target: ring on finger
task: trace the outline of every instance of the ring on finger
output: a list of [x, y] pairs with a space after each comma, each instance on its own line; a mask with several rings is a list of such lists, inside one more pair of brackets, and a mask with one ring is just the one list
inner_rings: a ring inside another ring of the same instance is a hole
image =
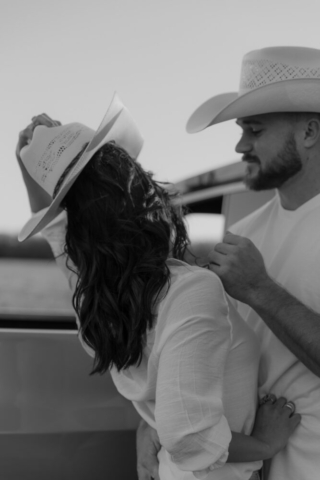
[[289, 408], [291, 411], [290, 417], [291, 416], [295, 413], [295, 404], [291, 401], [288, 402], [283, 406]]

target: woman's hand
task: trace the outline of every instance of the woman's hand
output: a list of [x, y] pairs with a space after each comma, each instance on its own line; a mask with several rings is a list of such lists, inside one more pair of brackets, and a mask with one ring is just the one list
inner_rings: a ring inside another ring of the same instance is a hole
[[20, 153], [20, 152], [22, 148], [30, 143], [32, 139], [34, 127], [33, 123], [31, 123], [24, 129], [19, 133], [18, 141], [16, 147], [16, 156], [18, 161], [21, 168], [25, 168], [24, 167], [21, 160]]
[[15, 153], [18, 161], [29, 198], [29, 200], [31, 211], [35, 213], [44, 208], [49, 206], [51, 202], [51, 197], [28, 173], [21, 159], [20, 154], [22, 148], [30, 143], [32, 139], [34, 130], [38, 125], [44, 125], [48, 127], [52, 127], [62, 125], [59, 121], [52, 120], [47, 114], [42, 114], [32, 118], [32, 123], [20, 132]]
[[258, 440], [265, 443], [270, 451], [270, 458], [272, 457], [285, 447], [289, 438], [301, 421], [301, 416], [294, 413], [295, 407], [293, 402], [289, 402], [283, 397], [277, 398], [271, 394], [263, 399], [257, 411], [254, 427], [251, 436]]
[[294, 406], [293, 402], [289, 402], [283, 397], [276, 399], [275, 395], [272, 394], [265, 397], [262, 401], [257, 411], [254, 427], [250, 436], [235, 432], [232, 432], [232, 439], [229, 446], [229, 454], [227, 462], [235, 463], [236, 462], [247, 462], [270, 459], [281, 450], [285, 447], [290, 436], [301, 421], [301, 416], [298, 414], [294, 414]]
[[156, 480], [160, 480], [158, 469], [159, 465], [157, 455], [161, 447], [157, 432], [152, 428], [143, 420], [141, 420], [137, 431], [136, 445], [137, 447], [137, 471], [139, 480], [148, 480], [152, 479]]
[[37, 126], [42, 125], [49, 127], [60, 126], [61, 122], [52, 119], [46, 114], [44, 113], [39, 115], [32, 117], [32, 121], [26, 128], [22, 130], [19, 134], [18, 142], [16, 148], [16, 155], [19, 162], [21, 162], [20, 153], [21, 149], [25, 146], [31, 142], [34, 130]]

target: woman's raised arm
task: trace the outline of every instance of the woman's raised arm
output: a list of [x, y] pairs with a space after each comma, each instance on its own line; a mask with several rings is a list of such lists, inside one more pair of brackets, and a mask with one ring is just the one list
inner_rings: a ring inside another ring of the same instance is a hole
[[49, 206], [52, 200], [49, 194], [30, 176], [23, 163], [20, 155], [21, 149], [30, 143], [32, 139], [34, 129], [39, 125], [43, 125], [50, 127], [61, 125], [61, 122], [53, 120], [45, 114], [42, 114], [32, 118], [32, 123], [20, 132], [16, 148], [16, 157], [18, 161], [26, 188], [28, 194], [31, 211], [35, 213]]

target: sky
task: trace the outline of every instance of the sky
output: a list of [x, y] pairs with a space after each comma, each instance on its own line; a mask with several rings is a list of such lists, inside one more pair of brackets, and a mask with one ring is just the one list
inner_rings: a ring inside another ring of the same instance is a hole
[[19, 132], [28, 124], [33, 116], [44, 112], [63, 123], [80, 122], [94, 129], [98, 128], [115, 90], [135, 118], [145, 139], [145, 143], [139, 160], [146, 169], [154, 172], [157, 179], [174, 182], [241, 159], [233, 150], [241, 131], [232, 120], [193, 135], [186, 134], [185, 125], [192, 112], [203, 102], [216, 94], [238, 90], [242, 57], [249, 51], [270, 46], [302, 46], [320, 48], [319, 22], [320, 0], [270, 0], [263, 2], [250, 0], [0, 0], [0, 59], [1, 63], [0, 114], [1, 149], [0, 168], [0, 233], [17, 234], [30, 215], [28, 200], [14, 152]]

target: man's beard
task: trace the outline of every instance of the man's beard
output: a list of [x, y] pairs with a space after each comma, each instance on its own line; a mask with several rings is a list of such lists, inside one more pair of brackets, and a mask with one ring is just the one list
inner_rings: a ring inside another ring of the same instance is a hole
[[268, 165], [263, 168], [261, 167], [261, 163], [258, 157], [248, 155], [244, 155], [244, 161], [246, 161], [259, 164], [260, 168], [254, 176], [250, 177], [248, 172], [244, 178], [244, 182], [249, 189], [258, 191], [261, 190], [266, 190], [281, 187], [286, 181], [292, 177], [302, 169], [302, 165], [301, 158], [297, 149], [295, 140], [292, 133], [290, 134], [287, 139], [283, 148], [277, 156], [273, 158]]

